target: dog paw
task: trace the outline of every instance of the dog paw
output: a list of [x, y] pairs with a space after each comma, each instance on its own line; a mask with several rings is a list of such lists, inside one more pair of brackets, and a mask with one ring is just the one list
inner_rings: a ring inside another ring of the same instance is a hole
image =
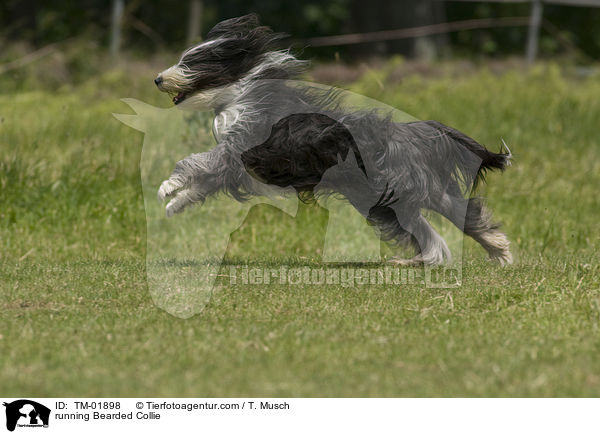
[[168, 203], [166, 207], [166, 216], [171, 217], [184, 211], [189, 206], [196, 204], [202, 204], [204, 200], [204, 197], [199, 190], [191, 186], [192, 187], [178, 189], [169, 196], [174, 196]]
[[509, 251], [505, 251], [497, 254], [491, 255], [490, 254], [490, 259], [496, 262], [501, 266], [505, 266], [513, 264], [513, 259], [512, 255]]
[[167, 205], [165, 211], [167, 218], [171, 217], [176, 214], [181, 213], [189, 202], [185, 197], [186, 196], [178, 195], [170, 201]]
[[442, 253], [433, 255], [434, 254], [427, 255], [419, 254], [409, 259], [397, 257], [392, 257], [388, 262], [395, 265], [406, 266], [410, 266], [427, 265], [425, 266], [443, 265], [451, 262], [451, 257], [448, 252], [447, 256], [444, 256]]
[[393, 257], [387, 261], [389, 263], [394, 265], [405, 266], [411, 266], [418, 265], [420, 262], [414, 258], [406, 259], [407, 258]]
[[178, 191], [179, 187], [176, 183], [171, 180], [165, 180], [161, 185], [159, 189], [157, 194], [158, 200], [162, 202], [163, 201], [168, 197], [172, 196]]

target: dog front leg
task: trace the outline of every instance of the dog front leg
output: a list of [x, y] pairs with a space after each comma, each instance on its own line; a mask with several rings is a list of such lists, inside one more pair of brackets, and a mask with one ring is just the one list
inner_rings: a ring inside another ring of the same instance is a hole
[[181, 213], [186, 207], [195, 203], [202, 202], [209, 196], [216, 193], [221, 189], [221, 185], [217, 181], [217, 175], [218, 169], [222, 164], [222, 149], [218, 147], [210, 151], [191, 155], [176, 163], [175, 168], [170, 177], [162, 183], [158, 191], [158, 199], [161, 201], [171, 198], [166, 207], [166, 216], [170, 217], [177, 213]]

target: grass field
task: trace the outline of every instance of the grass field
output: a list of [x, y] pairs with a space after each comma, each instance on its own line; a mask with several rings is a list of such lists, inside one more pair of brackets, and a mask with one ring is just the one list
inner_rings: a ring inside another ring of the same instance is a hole
[[[153, 303], [146, 280], [146, 223], [139, 164], [144, 135], [120, 123], [110, 114], [131, 112], [118, 98], [131, 97], [167, 108], [170, 102], [152, 87], [153, 68], [133, 76], [115, 68], [78, 84], [51, 88], [2, 85], [0, 116], [0, 396], [600, 396], [600, 197], [600, 76], [583, 79], [553, 65], [540, 65], [527, 72], [511, 68], [497, 75], [483, 68], [465, 73], [452, 69], [427, 79], [412, 74], [394, 80], [390, 67], [371, 71], [348, 87], [424, 119], [435, 119], [460, 129], [495, 150], [503, 137], [511, 146], [516, 162], [504, 175], [492, 174], [482, 190], [513, 244], [517, 264], [502, 269], [487, 261], [482, 249], [470, 239], [465, 239], [462, 287], [455, 289], [429, 289], [420, 284], [344, 287], [337, 285], [228, 285], [224, 279], [201, 314], [185, 320], [167, 314]], [[254, 209], [243, 226], [233, 236], [226, 255], [227, 264], [248, 263], [250, 257], [269, 265], [316, 265], [327, 215], [317, 208], [303, 205], [295, 222], [265, 207]], [[183, 135], [182, 143], [193, 144], [197, 137]]]

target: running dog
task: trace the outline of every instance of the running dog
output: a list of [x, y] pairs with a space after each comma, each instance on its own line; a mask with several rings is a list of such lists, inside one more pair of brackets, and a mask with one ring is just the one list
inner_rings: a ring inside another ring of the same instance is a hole
[[178, 162], [172, 174], [158, 189], [159, 200], [170, 199], [165, 209], [169, 217], [222, 191], [240, 202], [251, 196], [270, 194], [275, 187], [293, 187], [301, 197], [336, 194], [347, 200], [375, 227], [382, 240], [399, 244], [412, 243], [417, 255], [410, 259], [393, 258], [392, 262], [403, 265], [422, 264], [441, 264], [452, 260], [446, 243], [420, 212], [427, 209], [441, 214], [483, 246], [491, 258], [503, 265], [512, 263], [509, 241], [492, 220], [482, 198], [470, 196], [489, 170], [503, 170], [510, 164], [511, 152], [503, 142], [506, 152], [494, 153], [461, 132], [435, 121], [396, 122], [379, 110], [343, 108], [341, 92], [316, 86], [300, 85], [294, 80], [307, 68], [307, 62], [298, 59], [288, 50], [274, 49], [282, 36], [259, 24], [258, 17], [252, 14], [220, 22], [209, 32], [205, 41], [185, 51], [177, 64], [158, 74], [154, 82], [160, 90], [171, 94], [175, 105], [196, 110], [214, 110], [213, 131], [217, 144], [211, 151], [191, 155]]

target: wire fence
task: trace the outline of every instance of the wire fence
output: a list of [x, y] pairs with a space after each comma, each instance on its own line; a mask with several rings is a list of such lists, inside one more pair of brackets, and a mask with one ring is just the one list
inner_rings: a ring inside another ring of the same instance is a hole
[[[308, 45], [313, 47], [336, 46], [423, 37], [434, 35], [467, 30], [476, 30], [503, 27], [528, 27], [528, 33], [525, 52], [527, 62], [531, 65], [536, 59], [538, 51], [540, 28], [546, 28], [555, 35], [561, 44], [565, 44], [554, 27], [543, 19], [543, 3], [582, 7], [600, 7], [600, 0], [433, 0], [441, 2], [504, 3], [531, 3], [531, 8], [528, 16], [475, 19], [427, 25], [407, 28], [361, 33], [344, 34], [311, 38], [306, 41]], [[111, 35], [111, 51], [114, 56], [118, 56], [121, 43], [121, 28], [124, 18], [124, 0], [113, 0]], [[189, 6], [187, 40], [189, 44], [200, 35], [200, 24], [203, 7], [203, 0], [189, 0]]]
[[[338, 46], [415, 38], [421, 38], [454, 32], [509, 27], [528, 27], [525, 51], [526, 60], [530, 64], [536, 60], [538, 52], [540, 29], [544, 29], [552, 35], [559, 44], [567, 48], [575, 48], [572, 42], [565, 38], [557, 27], [543, 17], [543, 4], [552, 4], [576, 7], [600, 7], [600, 0], [431, 0], [436, 2], [505, 3], [529, 3], [531, 6], [529, 15], [525, 16], [472, 19], [396, 29], [316, 37], [303, 41], [306, 45], [315, 47]], [[158, 33], [132, 14], [129, 6], [139, 4], [140, 1], [112, 0], [110, 38], [110, 52], [117, 59], [122, 48], [122, 29], [124, 25], [132, 26], [155, 42], [158, 47], [164, 45], [164, 41]], [[188, 0], [187, 44], [191, 44], [200, 37], [204, 1], [200, 0]], [[51, 44], [24, 57], [0, 66], [0, 74], [36, 60], [48, 54], [56, 49], [56, 44]]]
[[[362, 33], [356, 33], [312, 38], [307, 41], [309, 45], [317, 47], [324, 46], [334, 46], [422, 37], [459, 31], [485, 29], [504, 27], [511, 27], [528, 26], [528, 33], [526, 47], [526, 59], [528, 64], [534, 63], [537, 57], [539, 42], [540, 28], [544, 27], [551, 33], [555, 35], [562, 45], [570, 45], [559, 34], [555, 27], [548, 22], [543, 20], [543, 3], [585, 7], [600, 7], [600, 0], [450, 0], [452, 1], [480, 3], [531, 3], [531, 10], [529, 16], [492, 18], [484, 19], [474, 19], [392, 30]], [[448, 2], [448, 0], [435, 0], [440, 1]]]

